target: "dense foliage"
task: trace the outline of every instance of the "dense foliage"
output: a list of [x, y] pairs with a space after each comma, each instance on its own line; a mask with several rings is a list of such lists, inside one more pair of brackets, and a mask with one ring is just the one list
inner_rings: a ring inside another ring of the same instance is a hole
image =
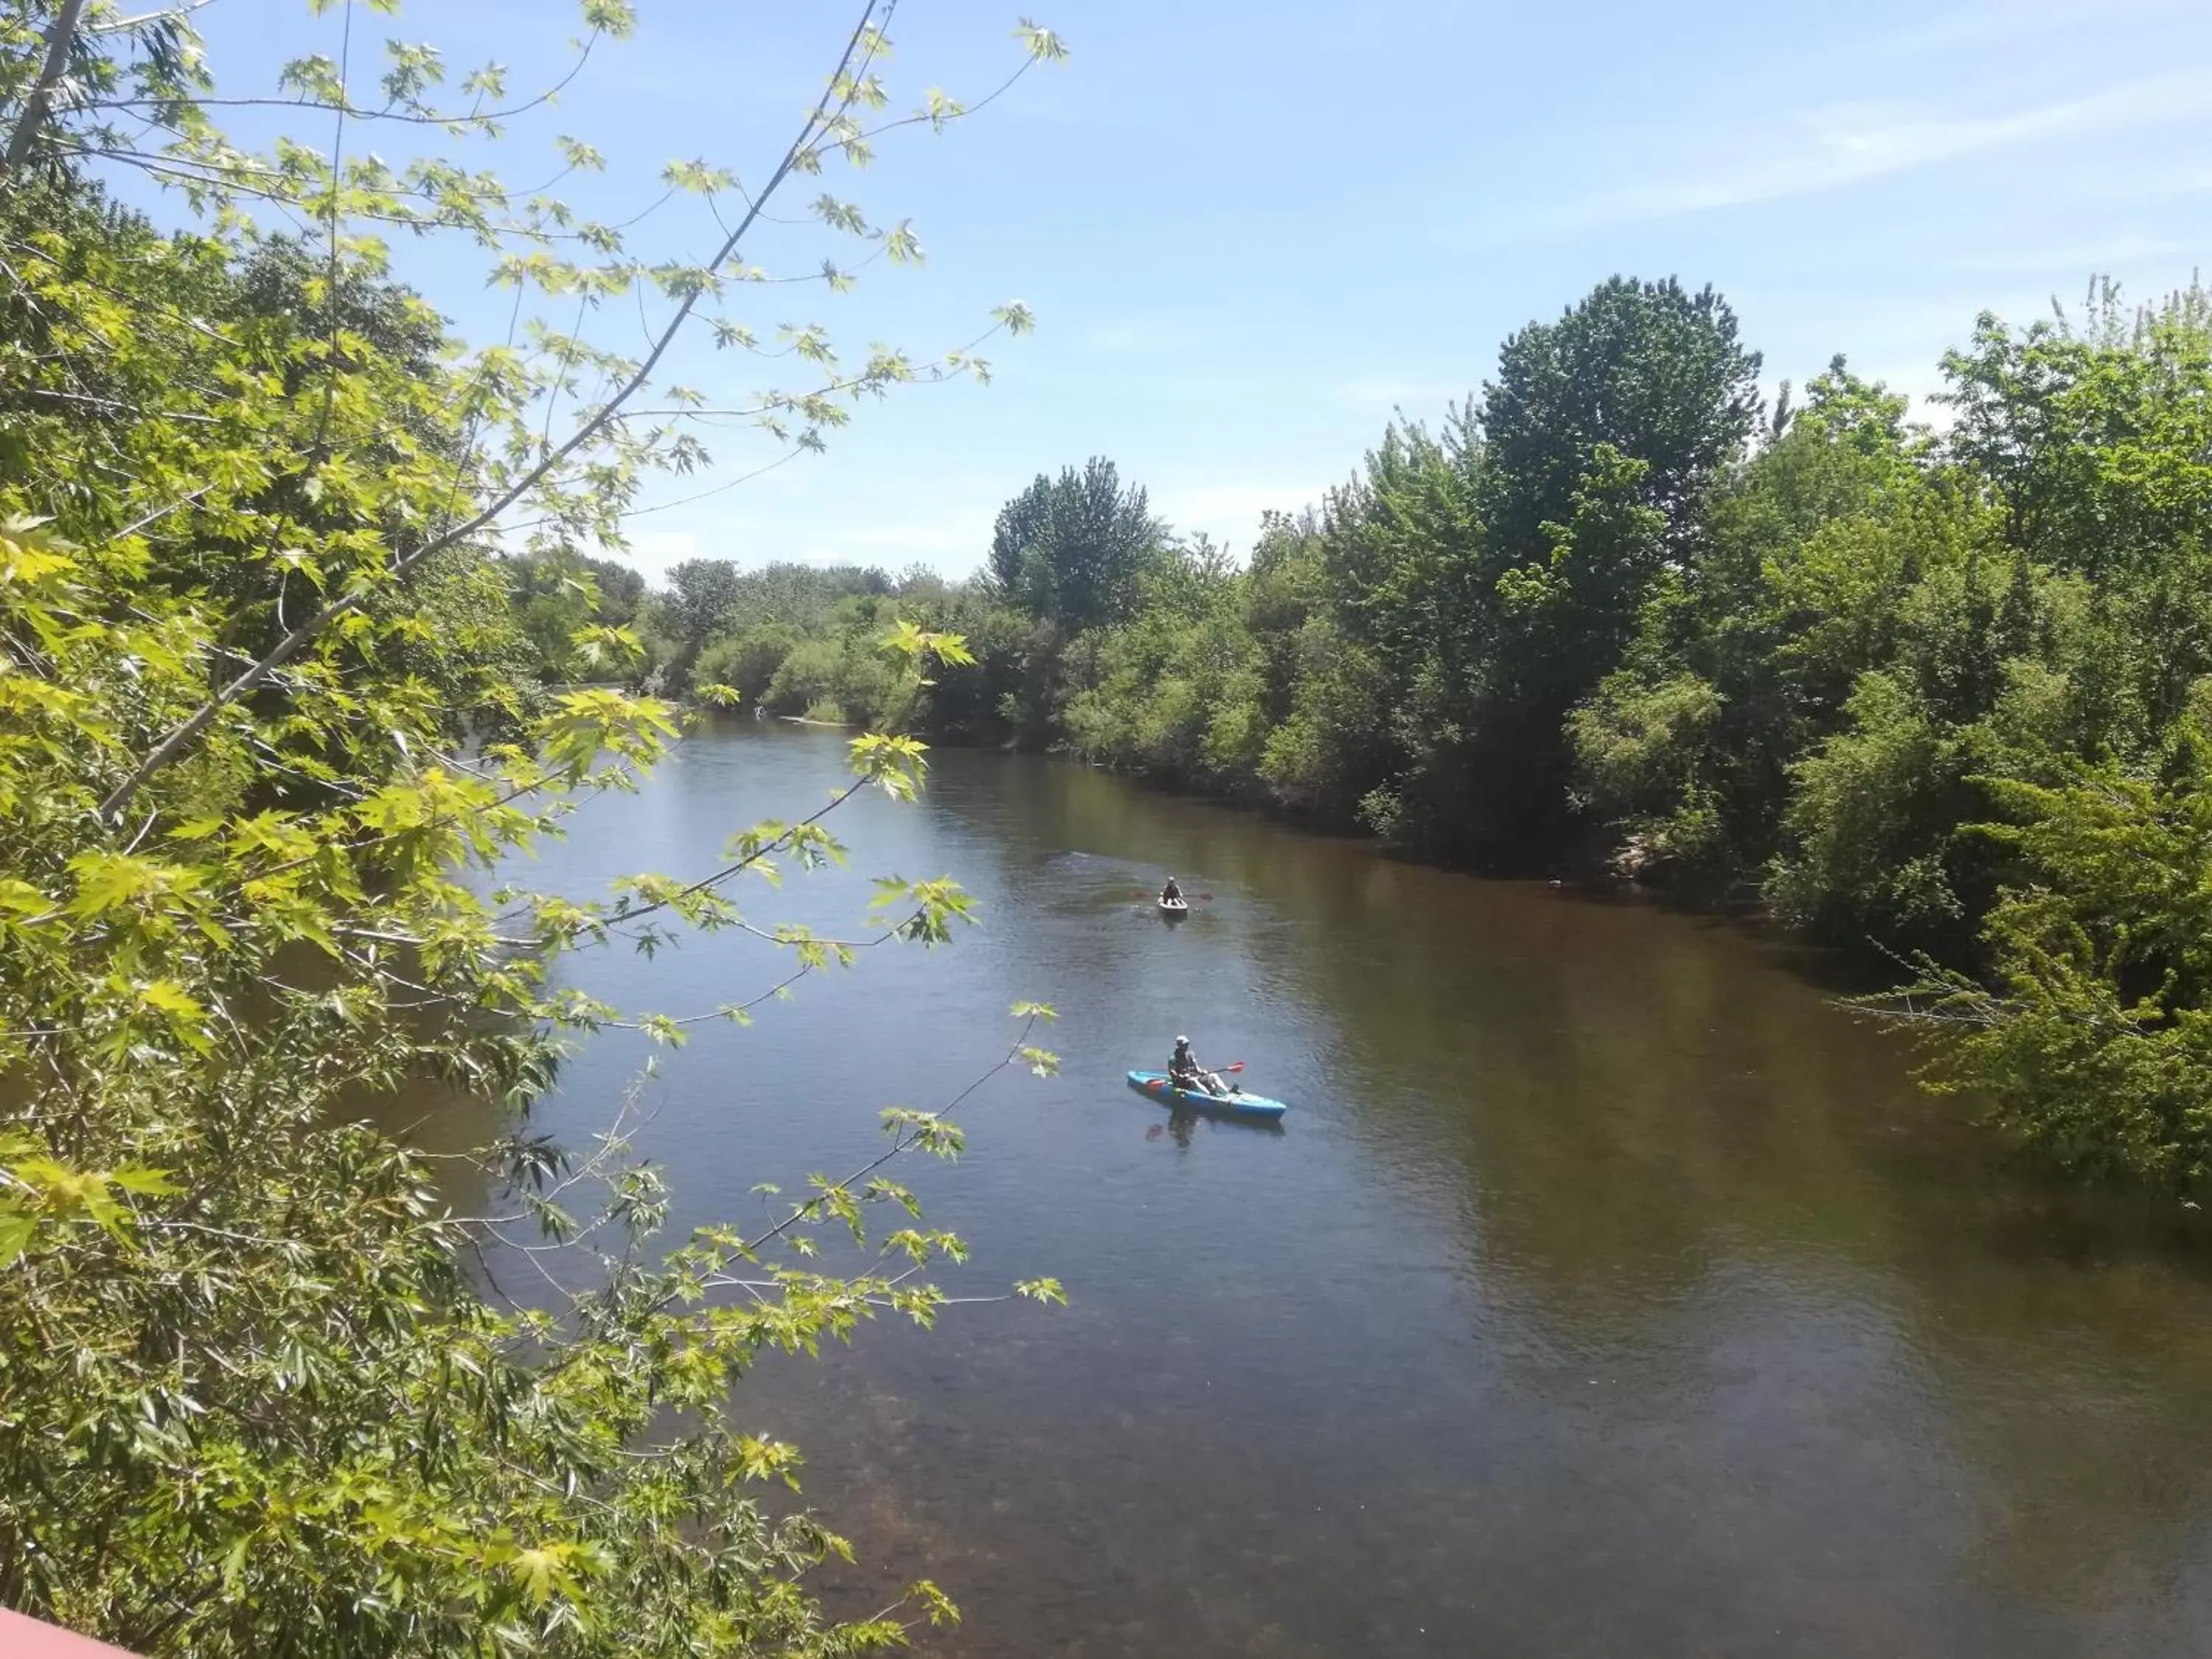
[[[672, 193], [733, 198], [735, 230], [705, 264], [652, 263], [549, 199], [513, 198], [441, 154], [388, 162], [364, 142], [246, 154], [219, 133], [188, 7], [138, 13], [70, 1], [0, 11], [0, 97], [11, 134], [0, 179], [0, 1601], [155, 1655], [858, 1653], [898, 1644], [909, 1620], [950, 1612], [929, 1587], [858, 1623], [826, 1619], [803, 1579], [841, 1541], [806, 1511], [763, 1495], [793, 1475], [796, 1451], [744, 1433], [732, 1388], [763, 1347], [806, 1350], [884, 1310], [928, 1322], [943, 1299], [924, 1275], [961, 1246], [923, 1224], [884, 1164], [902, 1152], [956, 1152], [961, 1131], [945, 1110], [891, 1112], [884, 1157], [799, 1196], [758, 1229], [659, 1241], [659, 1178], [625, 1152], [626, 1103], [608, 1101], [605, 1138], [567, 1150], [531, 1128], [528, 1112], [573, 1035], [621, 1024], [669, 1045], [875, 943], [946, 941], [969, 912], [951, 881], [888, 882], [867, 929], [840, 940], [749, 919], [735, 885], [841, 855], [823, 816], [741, 830], [718, 870], [626, 877], [604, 902], [501, 889], [498, 867], [605, 790], [629, 788], [678, 732], [672, 705], [596, 684], [634, 671], [638, 584], [582, 550], [616, 546], [644, 470], [706, 459], [684, 416], [638, 398], [691, 319], [742, 351], [740, 238], [785, 179], [865, 155], [879, 106], [882, 7], [857, 5], [843, 53], [783, 159], [743, 198], [713, 168], [672, 168]], [[754, 930], [789, 954], [782, 982], [712, 1010], [621, 1011], [549, 986], [561, 952], [658, 944], [681, 929]], [[508, 94], [489, 67], [438, 108], [444, 66], [429, 47], [392, 42], [374, 104], [357, 103], [341, 56], [299, 58], [278, 103], [337, 131], [428, 130], [451, 149], [497, 134]], [[362, 227], [397, 226], [483, 242], [515, 296], [515, 343], [465, 349]], [[364, 1104], [431, 1079], [510, 1109], [477, 1179], [433, 1182], [431, 1163], [363, 1121]], [[854, 398], [932, 372], [883, 350], [851, 372], [810, 331], [815, 388], [761, 392], [756, 413], [771, 436], [817, 442]], [[633, 358], [554, 324], [584, 291], [662, 319], [648, 352]], [[966, 658], [957, 638], [886, 624], [871, 642], [886, 688]], [[885, 732], [854, 741], [854, 789], [915, 790], [922, 745]], [[819, 222], [910, 261], [915, 245], [825, 195]], [[185, 188], [168, 228], [116, 203], [149, 178]], [[584, 58], [628, 30], [627, 6], [590, 0]], [[1020, 1036], [1050, 1011], [1020, 1007], [1007, 1059], [1051, 1065]], [[849, 1272], [816, 1257], [822, 1229], [850, 1236]], [[912, 125], [943, 127], [961, 110], [936, 94]], [[1025, 63], [1058, 54], [1052, 36], [1027, 28]], [[484, 1212], [457, 1216], [441, 1194], [472, 1191]], [[257, 231], [262, 208], [307, 240]]]
[[[956, 588], [875, 581], [903, 610], [969, 638], [981, 665], [919, 703], [922, 728], [950, 739], [1053, 745], [1176, 783], [1365, 827], [1416, 853], [1518, 871], [1609, 866], [1709, 901], [1755, 899], [1802, 936], [1893, 964], [1916, 988], [1896, 1008], [1939, 1034], [1938, 1068], [1992, 1101], [2000, 1121], [2067, 1163], [2192, 1183], [2212, 1173], [2212, 1065], [2198, 911], [2207, 844], [2197, 783], [2212, 708], [2212, 298], [2197, 289], [2137, 311], [2100, 285], [2079, 313], [2014, 329], [1987, 315], [1944, 363], [1946, 428], [1911, 423], [1905, 400], [1834, 363], [1766, 411], [1730, 310], [1712, 291], [1611, 279], [1561, 316], [1506, 341], [1497, 376], [1437, 429], [1398, 421], [1315, 514], [1268, 517], [1243, 567], [1159, 526], [1102, 464], [1037, 482], [1006, 506], [978, 580]], [[827, 667], [834, 639], [863, 637], [870, 611], [859, 608], [788, 647]], [[721, 638], [763, 638], [733, 600]]]

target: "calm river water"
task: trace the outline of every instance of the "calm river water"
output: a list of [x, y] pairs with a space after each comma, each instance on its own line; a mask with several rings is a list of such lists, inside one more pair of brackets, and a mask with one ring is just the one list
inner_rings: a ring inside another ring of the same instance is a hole
[[[861, 800], [836, 817], [854, 867], [742, 895], [753, 918], [854, 928], [875, 874], [954, 875], [979, 898], [981, 925], [945, 951], [890, 946], [665, 1059], [641, 1148], [670, 1169], [678, 1226], [759, 1212], [751, 1184], [852, 1167], [878, 1144], [880, 1106], [940, 1104], [1003, 1053], [1017, 998], [1058, 1005], [1059, 1079], [1009, 1071], [963, 1108], [969, 1155], [907, 1170], [937, 1224], [962, 1231], [975, 1253], [947, 1288], [980, 1297], [1035, 1273], [1061, 1278], [1071, 1307], [961, 1306], [929, 1334], [879, 1325], [817, 1364], [775, 1360], [744, 1385], [746, 1425], [805, 1449], [809, 1496], [861, 1552], [825, 1588], [849, 1612], [927, 1575], [963, 1605], [966, 1626], [928, 1651], [969, 1655], [2171, 1655], [2212, 1651], [2212, 1235], [2175, 1206], [2090, 1199], [1998, 1166], [1991, 1143], [1911, 1087], [1908, 1055], [1740, 932], [1656, 910], [1420, 869], [1063, 763], [947, 751], [921, 806]], [[811, 811], [844, 775], [836, 736], [744, 721], [689, 740], [644, 794], [596, 805], [531, 878], [580, 896], [626, 871], [698, 871], [743, 823]], [[601, 953], [570, 970], [611, 1000], [683, 1014], [758, 992], [775, 974], [771, 946], [725, 934], [651, 961]], [[1125, 1068], [1163, 1066], [1177, 1031], [1293, 1108], [1280, 1130], [1177, 1122], [1124, 1086]], [[611, 1036], [577, 1061], [544, 1121], [580, 1138], [638, 1067], [642, 1044]], [[1172, 872], [1211, 899], [1173, 928], [1134, 896]]]

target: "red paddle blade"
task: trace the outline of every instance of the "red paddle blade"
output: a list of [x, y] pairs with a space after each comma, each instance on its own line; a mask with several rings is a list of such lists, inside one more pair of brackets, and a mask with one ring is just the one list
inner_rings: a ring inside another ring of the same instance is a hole
[[1245, 1062], [1240, 1061], [1218, 1068], [1224, 1073], [1239, 1073], [1245, 1069]]

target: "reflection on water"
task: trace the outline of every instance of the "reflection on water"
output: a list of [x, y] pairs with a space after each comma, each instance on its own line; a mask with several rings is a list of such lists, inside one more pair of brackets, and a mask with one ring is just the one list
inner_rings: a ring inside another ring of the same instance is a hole
[[[1012, 1000], [1057, 1003], [1060, 1079], [1005, 1078], [971, 1103], [969, 1156], [909, 1173], [932, 1213], [975, 1246], [957, 1294], [1056, 1273], [1073, 1305], [957, 1309], [933, 1334], [879, 1328], [820, 1364], [772, 1364], [744, 1386], [748, 1416], [808, 1451], [811, 1495], [862, 1551], [829, 1589], [855, 1609], [916, 1575], [935, 1577], [969, 1612], [947, 1654], [2179, 1654], [2203, 1646], [2212, 1416], [2212, 1255], [2199, 1218], [2166, 1206], [2084, 1195], [2000, 1167], [1987, 1140], [1911, 1089], [1908, 1058], [1736, 932], [1691, 919], [1423, 869], [1059, 763], [949, 752], [922, 808], [860, 802], [839, 817], [854, 869], [746, 896], [758, 919], [851, 927], [873, 873], [955, 874], [981, 899], [983, 926], [947, 951], [878, 953], [741, 1031], [711, 1027], [663, 1066], [640, 1148], [669, 1166], [679, 1225], [750, 1212], [751, 1184], [842, 1166], [873, 1145], [879, 1107], [945, 1101], [1002, 1051]], [[811, 810], [840, 777], [835, 739], [744, 724], [690, 741], [643, 796], [601, 804], [531, 878], [582, 894], [628, 871], [697, 869], [745, 822]], [[606, 953], [574, 964], [582, 983], [623, 1006], [693, 1013], [760, 988], [775, 965], [769, 946], [724, 934], [650, 963]], [[1280, 1128], [1165, 1113], [1123, 1085], [1126, 1068], [1161, 1065], [1177, 1031], [1293, 1109]], [[572, 1066], [545, 1121], [575, 1137], [601, 1125], [643, 1051], [610, 1035]], [[1170, 870], [1212, 899], [1165, 927], [1149, 897]]]

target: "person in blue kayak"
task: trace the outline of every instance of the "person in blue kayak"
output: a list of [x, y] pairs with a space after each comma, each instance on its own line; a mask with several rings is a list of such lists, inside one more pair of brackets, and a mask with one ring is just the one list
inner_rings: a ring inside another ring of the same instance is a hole
[[1187, 1036], [1179, 1036], [1176, 1041], [1174, 1054], [1168, 1069], [1170, 1080], [1176, 1087], [1221, 1097], [1231, 1092], [1219, 1076], [1205, 1070], [1197, 1060]]
[[1170, 875], [1161, 890], [1159, 901], [1163, 903], [1173, 903], [1183, 902], [1183, 895], [1176, 878]]

